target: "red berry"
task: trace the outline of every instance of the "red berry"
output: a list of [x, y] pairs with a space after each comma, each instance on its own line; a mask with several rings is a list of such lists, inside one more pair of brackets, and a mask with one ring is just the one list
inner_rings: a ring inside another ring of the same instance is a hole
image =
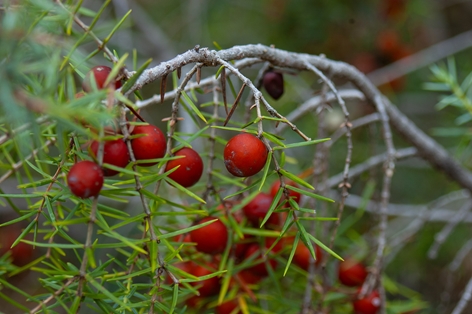
[[[212, 277], [212, 278], [205, 280], [197, 282], [190, 283], [194, 286], [199, 286], [198, 291], [201, 297], [208, 297], [214, 295], [218, 293], [220, 289], [220, 282], [218, 277]], [[199, 265], [195, 265], [190, 273], [195, 276], [200, 277], [208, 275], [216, 271], [216, 268], [211, 265], [215, 270], [210, 272], [210, 270]]]
[[185, 303], [188, 307], [196, 309], [200, 308], [208, 301], [203, 297], [194, 295], [187, 299]]
[[[225, 250], [228, 238], [228, 231], [225, 225], [219, 220], [218, 220], [208, 225], [192, 231], [191, 230], [190, 235], [191, 241], [196, 243], [196, 249], [201, 252], [214, 255], [221, 253]], [[206, 217], [199, 221], [200, 224], [218, 218], [212, 217]]]
[[[272, 253], [275, 254], [279, 253], [283, 248], [284, 240], [284, 238], [281, 238], [274, 246], [271, 250]], [[277, 238], [272, 237], [269, 237], [265, 238], [265, 245], [266, 249], [272, 248], [271, 247], [276, 240]]]
[[379, 294], [379, 292], [375, 290], [370, 294], [365, 296], [364, 298], [355, 300], [353, 303], [354, 313], [357, 314], [376, 314], [378, 311], [380, 307], [381, 302]]
[[[155, 159], [164, 157], [166, 150], [166, 140], [165, 136], [161, 130], [157, 127], [153, 125], [141, 125], [139, 126], [135, 126], [131, 134], [132, 135], [145, 134], [147, 135], [133, 139], [131, 142], [132, 147], [135, 158], [137, 160]], [[157, 164], [157, 162], [152, 162], [150, 163], [144, 163], [138, 164], [141, 166], [151, 166]]]
[[[252, 263], [259, 260], [256, 264], [246, 269], [256, 275], [261, 277], [268, 276], [268, 270], [267, 270], [265, 262], [261, 259], [262, 255], [262, 253], [258, 244], [253, 244], [246, 250], [245, 257], [247, 259], [251, 257], [251, 256], [256, 255], [256, 258], [252, 260]], [[277, 263], [275, 260], [267, 257], [268, 258], [268, 262], [271, 268], [273, 269], [276, 267]]]
[[[95, 80], [95, 82], [98, 89], [102, 89], [106, 87], [104, 85], [106, 81], [107, 77], [108, 77], [112, 70], [110, 67], [106, 66], [95, 66], [87, 73], [83, 82], [82, 86], [84, 91], [89, 92], [92, 90], [92, 81], [91, 76], [93, 73]], [[121, 81], [115, 81], [115, 89], [117, 89], [121, 87], [122, 86]]]
[[366, 268], [360, 263], [351, 259], [347, 259], [339, 264], [338, 277], [340, 282], [344, 285], [352, 287], [358, 286], [362, 285], [368, 274]]
[[97, 196], [100, 192], [103, 185], [104, 179], [103, 171], [101, 169], [99, 165], [91, 161], [81, 161], [72, 166], [67, 176], [67, 182], [70, 189], [73, 194], [81, 198], [87, 198]]
[[[192, 272], [196, 264], [192, 263], [194, 262], [186, 261], [188, 262], [180, 262], [172, 265], [175, 267], [187, 273], [192, 274]], [[168, 284], [172, 284], [173, 282], [172, 278], [169, 276], [167, 276], [166, 279], [166, 283]]]
[[[11, 246], [17, 239], [21, 235], [21, 230], [15, 225], [9, 225], [1, 228], [0, 239], [0, 256], [1, 256], [10, 251], [12, 263], [18, 266], [23, 266], [29, 263], [33, 259], [34, 255], [34, 249], [32, 245], [22, 242], [17, 243], [15, 247], [11, 248]], [[30, 235], [26, 235], [24, 239], [31, 240]]]
[[194, 150], [188, 147], [184, 147], [176, 152], [173, 156], [186, 156], [183, 158], [168, 161], [166, 168], [166, 172], [178, 166], [180, 167], [177, 169], [168, 176], [179, 184], [184, 187], [190, 187], [198, 182], [203, 172], [203, 162], [199, 154]]
[[269, 71], [264, 74], [263, 79], [263, 86], [266, 90], [269, 95], [276, 100], [280, 98], [283, 95], [284, 91], [284, 86], [283, 75], [279, 72]]
[[234, 254], [235, 258], [239, 261], [243, 259], [247, 250], [255, 240], [252, 236], [244, 234], [243, 239], [237, 240], [234, 246]]
[[[289, 193], [289, 197], [293, 199], [299, 204], [300, 203], [301, 195], [300, 193], [289, 189], [287, 189]], [[277, 193], [280, 187], [280, 181], [276, 181], [272, 186], [270, 192], [270, 193], [274, 198]], [[298, 184], [292, 181], [285, 182], [286, 185], [288, 185], [299, 188], [298, 187]], [[285, 199], [284, 194], [282, 194], [282, 200]]]
[[[293, 262], [301, 268], [307, 271], [308, 271], [309, 266], [309, 262], [311, 255], [310, 251], [305, 245], [305, 244], [299, 242], [295, 251], [294, 257], [293, 258]], [[317, 266], [321, 263], [322, 257], [322, 253], [320, 248], [316, 245], [313, 247], [315, 248], [315, 252], [316, 258], [315, 265]]]
[[[116, 140], [107, 141], [104, 143], [103, 162], [112, 165], [123, 168], [129, 163], [129, 152], [125, 143], [121, 138]], [[92, 154], [96, 159], [98, 153], [99, 143], [98, 141], [94, 141], [90, 146]], [[118, 171], [106, 168], [102, 168], [104, 176], [112, 176], [118, 173]]]
[[236, 313], [234, 314], [242, 313], [241, 311], [233, 312], [238, 306], [238, 302], [235, 300], [230, 300], [225, 302], [224, 302], [215, 308], [215, 314], [229, 314]]
[[236, 275], [238, 278], [240, 280], [246, 284], [252, 285], [256, 284], [260, 281], [261, 281], [263, 277], [256, 274], [252, 272], [247, 269], [244, 269], [239, 272]]
[[263, 142], [255, 136], [248, 133], [241, 133], [230, 139], [224, 149], [224, 162], [228, 171], [235, 176], [240, 177], [246, 177], [254, 175], [260, 171], [264, 166], [266, 162], [268, 153], [266, 148]]
[[[250, 201], [247, 205], [243, 207], [243, 214], [247, 217], [248, 221], [252, 223], [253, 225], [259, 227], [260, 223], [264, 218], [269, 210], [273, 200], [272, 196], [266, 193], [259, 193], [255, 198]], [[277, 213], [273, 213], [265, 224], [270, 225], [279, 225], [279, 216]]]

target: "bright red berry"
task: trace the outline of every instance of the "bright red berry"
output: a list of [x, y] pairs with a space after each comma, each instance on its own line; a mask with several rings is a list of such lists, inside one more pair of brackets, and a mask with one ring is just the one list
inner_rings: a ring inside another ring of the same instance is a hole
[[338, 275], [339, 281], [344, 285], [352, 287], [358, 286], [362, 285], [368, 274], [365, 266], [358, 262], [351, 259], [347, 259], [339, 264]]
[[[131, 135], [146, 134], [143, 136], [136, 138], [131, 141], [131, 144], [136, 161], [137, 160], [155, 159], [164, 157], [166, 150], [166, 139], [164, 133], [157, 127], [153, 125], [142, 125], [138, 126], [135, 126], [131, 134]], [[141, 166], [151, 166], [157, 164], [157, 162], [151, 162], [149, 163], [144, 163], [138, 164]]]
[[[190, 235], [191, 241], [196, 243], [196, 249], [201, 252], [214, 255], [221, 253], [225, 250], [228, 238], [228, 231], [226, 226], [219, 220], [218, 220], [208, 225], [192, 231], [191, 230]], [[212, 217], [206, 217], [197, 222], [200, 224], [218, 218]]]
[[[298, 204], [300, 203], [301, 195], [300, 193], [289, 189], [287, 189], [289, 194], [289, 198], [292, 198]], [[272, 186], [270, 192], [270, 193], [274, 198], [277, 193], [279, 189], [281, 184], [280, 181], [276, 181]], [[284, 183], [287, 185], [289, 185], [298, 188], [299, 186], [295, 182], [291, 181], [288, 181]], [[285, 199], [284, 194], [282, 196], [282, 200]]]
[[194, 150], [185, 146], [174, 154], [175, 157], [180, 156], [184, 156], [186, 157], [168, 161], [166, 168], [166, 172], [178, 166], [180, 167], [170, 174], [168, 177], [175, 181], [179, 184], [184, 187], [190, 187], [198, 182], [203, 172], [203, 162], [199, 154]]
[[[258, 261], [257, 263], [246, 269], [256, 275], [261, 277], [268, 276], [269, 273], [265, 263], [262, 259], [262, 253], [260, 248], [258, 244], [251, 244], [247, 250], [246, 251], [245, 255], [245, 259], [249, 259], [251, 256], [256, 255], [256, 258], [251, 262], [254, 263], [254, 261]], [[273, 269], [276, 267], [277, 263], [274, 259], [267, 257], [268, 258], [268, 262], [271, 268]]]
[[254, 135], [247, 133], [241, 133], [230, 139], [224, 149], [224, 162], [228, 171], [235, 176], [240, 177], [248, 177], [256, 174], [263, 168], [266, 162], [268, 153], [264, 143]]
[[283, 75], [279, 72], [269, 71], [264, 74], [263, 79], [263, 86], [271, 97], [276, 100], [280, 98], [283, 95], [284, 91], [284, 86]]
[[[220, 289], [220, 282], [218, 277], [213, 277], [203, 281], [194, 282], [190, 284], [195, 286], [199, 285], [198, 291], [201, 297], [208, 297], [214, 295], [218, 293]], [[197, 277], [200, 277], [208, 275], [216, 271], [218, 267], [213, 267], [216, 265], [208, 265], [215, 270], [212, 271], [206, 268], [199, 265], [195, 265], [191, 271], [191, 274]]]
[[87, 198], [96, 196], [99, 194], [104, 182], [104, 175], [99, 165], [91, 161], [81, 161], [72, 166], [67, 176], [67, 182], [70, 189], [73, 194], [81, 198]]
[[[247, 218], [249, 222], [255, 226], [259, 227], [261, 222], [264, 218], [269, 210], [273, 200], [272, 196], [266, 193], [259, 193], [255, 198], [250, 201], [247, 205], [243, 207], [243, 213]], [[265, 223], [268, 225], [278, 225], [280, 219], [278, 213], [272, 213], [267, 222]]]
[[[294, 257], [293, 258], [293, 262], [301, 268], [307, 271], [308, 271], [309, 266], [309, 262], [311, 255], [310, 251], [305, 245], [305, 244], [299, 242], [295, 251]], [[322, 253], [320, 248], [316, 245], [314, 246], [315, 250], [315, 254], [316, 258], [315, 265], [317, 266], [321, 263], [322, 257]]]
[[379, 294], [379, 292], [375, 290], [370, 293], [370, 294], [365, 296], [364, 298], [353, 301], [353, 305], [354, 311], [355, 314], [376, 314], [378, 311], [380, 307], [381, 302]]
[[[110, 67], [106, 66], [95, 66], [87, 73], [83, 82], [82, 87], [84, 91], [89, 92], [92, 90], [92, 82], [91, 75], [93, 74], [94, 76], [96, 85], [98, 89], [102, 89], [106, 87], [104, 85], [108, 77], [112, 70]], [[122, 86], [121, 81], [115, 81], [115, 89], [117, 89], [121, 87]]]
[[[109, 164], [122, 168], [126, 167], [129, 162], [129, 152], [126, 144], [121, 138], [116, 140], [107, 141], [104, 143], [103, 162]], [[98, 141], [94, 141], [90, 146], [91, 151], [94, 157], [97, 158], [99, 143]], [[117, 175], [118, 171], [106, 168], [102, 168], [104, 176], [110, 176]]]

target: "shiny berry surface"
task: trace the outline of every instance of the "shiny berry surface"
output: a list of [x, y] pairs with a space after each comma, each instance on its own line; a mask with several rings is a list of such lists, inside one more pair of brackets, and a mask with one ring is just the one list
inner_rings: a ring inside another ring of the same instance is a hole
[[[208, 225], [192, 231], [189, 233], [191, 241], [196, 243], [196, 249], [201, 252], [214, 255], [222, 253], [225, 249], [227, 243], [228, 237], [228, 231], [226, 226], [219, 220], [218, 220]], [[204, 223], [211, 220], [218, 219], [214, 217], [205, 217], [198, 222], [198, 224]]]
[[365, 266], [358, 262], [352, 259], [347, 259], [339, 264], [338, 274], [338, 278], [340, 282], [344, 285], [352, 287], [358, 286], [362, 285], [368, 274]]
[[[258, 227], [266, 215], [269, 210], [273, 200], [273, 198], [270, 194], [264, 193], [260, 193], [250, 201], [247, 205], [243, 207], [243, 212], [246, 217], [251, 224]], [[267, 221], [266, 225], [270, 226], [271, 225], [278, 225], [280, 219], [278, 213], [272, 213], [272, 214]]]
[[[146, 135], [133, 139], [131, 142], [132, 147], [135, 158], [137, 160], [155, 159], [164, 157], [166, 150], [166, 139], [164, 133], [157, 127], [153, 125], [142, 125], [138, 126], [135, 126], [131, 134], [132, 135], [144, 134]], [[139, 166], [152, 166], [158, 163], [156, 162], [152, 162], [148, 163], [140, 163]]]
[[179, 184], [184, 187], [190, 187], [197, 183], [201, 177], [203, 170], [203, 162], [199, 154], [194, 150], [188, 147], [184, 147], [176, 152], [173, 156], [184, 156], [186, 157], [168, 161], [166, 168], [166, 172], [178, 166], [180, 167], [170, 174], [168, 177], [175, 181]]
[[67, 176], [67, 182], [70, 189], [73, 194], [81, 198], [87, 198], [96, 196], [99, 194], [104, 182], [104, 177], [103, 172], [98, 164], [91, 161], [81, 161], [72, 166]]
[[230, 139], [224, 149], [224, 162], [227, 169], [232, 175], [239, 177], [247, 177], [255, 175], [261, 170], [262, 170], [266, 162], [268, 153], [264, 143], [254, 135], [246, 133], [241, 133]]
[[263, 79], [263, 86], [266, 90], [269, 95], [274, 99], [277, 100], [283, 95], [284, 91], [284, 85], [283, 76], [280, 72], [269, 71], [264, 74]]
[[[110, 67], [106, 66], [95, 66], [87, 73], [83, 82], [82, 87], [84, 91], [89, 92], [92, 90], [92, 75], [94, 76], [95, 82], [98, 89], [102, 89], [106, 87], [105, 83], [108, 77], [112, 70]], [[114, 85], [116, 90], [122, 86], [121, 81], [115, 81]]]
[[378, 291], [374, 290], [370, 294], [365, 296], [364, 298], [355, 300], [353, 303], [353, 307], [354, 311], [355, 314], [375, 314], [379, 312], [380, 306], [381, 303], [380, 298]]
[[[103, 162], [117, 167], [124, 168], [128, 165], [130, 158], [126, 143], [121, 139], [116, 139], [118, 140], [107, 141], [104, 143]], [[98, 155], [99, 142], [93, 141], [90, 147], [92, 154], [96, 159]], [[102, 168], [104, 176], [112, 176], [118, 174], [118, 171], [106, 168]]]

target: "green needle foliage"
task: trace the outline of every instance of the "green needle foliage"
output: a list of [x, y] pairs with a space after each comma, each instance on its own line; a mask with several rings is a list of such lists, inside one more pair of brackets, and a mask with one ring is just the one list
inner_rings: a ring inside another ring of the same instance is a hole
[[[255, 257], [237, 267], [231, 247], [232, 241], [240, 241], [244, 234], [262, 239], [266, 237], [279, 237], [281, 232], [257, 228], [250, 228], [246, 221], [235, 220], [234, 214], [266, 185], [266, 180], [274, 174], [272, 158], [278, 158], [275, 150], [317, 144], [328, 139], [315, 140], [287, 145], [282, 137], [265, 131], [263, 135], [275, 145], [261, 174], [249, 181], [230, 177], [217, 167], [212, 172], [213, 191], [237, 187], [227, 198], [239, 199], [229, 217], [215, 206], [225, 202], [219, 193], [205, 192], [207, 177], [191, 189], [185, 188], [167, 176], [173, 171], [161, 171], [167, 161], [175, 158], [169, 155], [155, 160], [159, 164], [154, 168], [141, 168], [138, 161], [123, 169], [107, 163], [104, 167], [118, 171], [118, 176], [105, 179], [104, 187], [98, 199], [80, 199], [70, 192], [65, 179], [70, 168], [79, 160], [92, 160], [87, 145], [92, 140], [115, 140], [124, 137], [118, 133], [108, 134], [105, 128], [121, 118], [124, 107], [117, 102], [133, 107], [137, 98], [126, 98], [122, 94], [129, 90], [150, 63], [146, 61], [125, 84], [121, 91], [95, 89], [81, 97], [76, 96], [90, 64], [102, 51], [103, 45], [87, 53], [83, 46], [97, 40], [93, 32], [110, 1], [105, 2], [97, 13], [82, 7], [82, 3], [41, 1], [23, 1], [20, 6], [5, 6], [0, 33], [0, 80], [0, 165], [2, 182], [13, 182], [17, 192], [1, 192], [2, 205], [16, 210], [16, 216], [0, 226], [24, 226], [11, 246], [27, 245], [39, 253], [24, 267], [15, 266], [7, 253], [0, 262], [0, 289], [12, 289], [17, 295], [15, 299], [0, 292], [0, 298], [19, 310], [48, 313], [64, 310], [69, 313], [83, 312], [126, 313], [182, 313], [187, 307], [182, 301], [198, 293], [195, 287], [214, 277], [221, 278], [224, 283], [214, 306], [236, 295], [232, 282], [237, 271], [254, 266]], [[221, 217], [229, 227], [230, 241], [215, 270], [206, 275], [196, 276], [174, 265], [194, 260], [203, 265], [211, 259], [195, 250], [193, 244], [178, 239], [193, 230], [211, 225], [215, 220], [192, 226], [193, 219], [210, 214]], [[226, 139], [220, 136], [218, 129], [222, 131], [259, 133], [256, 129], [240, 129], [241, 122], [229, 121], [234, 127], [222, 127], [223, 118], [216, 120], [204, 110], [193, 90], [190, 95], [183, 91], [180, 103], [200, 130], [190, 136], [174, 131], [174, 152], [200, 138], [226, 144]], [[9, 276], [30, 271], [38, 274], [40, 288], [32, 295], [8, 283]], [[115, 53], [115, 60], [105, 53], [112, 71], [111, 75], [120, 75], [122, 69], [129, 61], [126, 54]], [[278, 173], [313, 191], [312, 186], [283, 168]], [[106, 44], [124, 23], [129, 12], [109, 30], [102, 43]], [[277, 210], [284, 189], [280, 189], [265, 220]], [[280, 294], [279, 272], [269, 268], [269, 280], [275, 283]], [[75, 18], [80, 16], [91, 17], [92, 21], [85, 27], [77, 27]], [[138, 203], [139, 211], [125, 212], [121, 204]], [[284, 121], [263, 115], [248, 125], [260, 123], [263, 119], [273, 123]], [[303, 227], [296, 237], [301, 235], [305, 244], [312, 243]], [[307, 196], [329, 200], [312, 192], [293, 188]], [[247, 297], [239, 296], [241, 306], [248, 310]], [[19, 198], [27, 202], [27, 207], [18, 207], [14, 201]], [[171, 193], [155, 193], [156, 184], [163, 190]], [[294, 224], [287, 220], [284, 233]], [[234, 83], [227, 78], [235, 97]], [[16, 301], [19, 294], [27, 303]]]

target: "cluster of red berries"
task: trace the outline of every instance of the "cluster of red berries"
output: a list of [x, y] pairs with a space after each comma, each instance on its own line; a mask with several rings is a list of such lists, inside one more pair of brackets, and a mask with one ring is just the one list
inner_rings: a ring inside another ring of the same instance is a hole
[[[80, 161], [73, 166], [70, 170], [67, 177], [68, 186], [73, 194], [79, 197], [84, 198], [94, 197], [99, 194], [104, 182], [104, 176], [113, 176], [119, 173], [118, 171], [103, 167], [99, 167], [97, 163], [90, 161]], [[136, 161], [158, 159], [164, 157], [166, 152], [166, 138], [163, 132], [156, 126], [148, 124], [149, 125], [138, 125], [133, 127], [130, 134], [133, 138], [130, 143]], [[169, 171], [177, 167], [176, 170], [169, 174], [169, 178], [181, 185], [185, 187], [189, 187], [197, 183], [203, 172], [203, 161], [197, 152], [190, 148], [185, 147], [175, 152], [174, 156], [180, 156], [181, 158], [168, 161], [165, 171]], [[128, 148], [124, 140], [122, 139], [106, 141], [103, 145], [103, 163], [120, 168], [126, 167], [130, 161], [130, 156]], [[112, 69], [105, 66], [96, 66], [87, 74], [83, 84], [84, 91], [91, 91], [91, 80], [96, 83], [97, 88], [101, 89], [105, 87], [105, 83]], [[93, 158], [97, 158], [100, 143], [94, 140], [90, 146], [90, 152]], [[157, 161], [147, 162], [139, 163], [140, 166], [147, 167], [157, 164]], [[115, 88], [121, 87], [121, 81], [115, 81]]]
[[[198, 263], [192, 262], [178, 263], [177, 267], [194, 276], [204, 276], [216, 271], [220, 256], [227, 248], [231, 235], [227, 227], [229, 215], [240, 224], [244, 224], [244, 219], [249, 224], [258, 228], [262, 220], [267, 214], [275, 196], [281, 186], [278, 180], [272, 186], [269, 193], [259, 193], [248, 203], [240, 209], [234, 209], [240, 203], [236, 201], [228, 201], [218, 206], [217, 211], [224, 211], [220, 218], [212, 216], [197, 220], [193, 225], [212, 223], [191, 231], [184, 236], [177, 237], [176, 241], [194, 243], [196, 251], [206, 254], [207, 258]], [[245, 264], [243, 269], [233, 275], [231, 285], [238, 285], [241, 290], [248, 292], [247, 285], [254, 285], [270, 274], [277, 266], [276, 256], [282, 254], [284, 248], [291, 247], [294, 240], [293, 236], [283, 238], [274, 245], [275, 238], [266, 237], [262, 238], [244, 234], [243, 238], [234, 240], [229, 252], [237, 265]], [[218, 294], [220, 290], [220, 280], [216, 277], [197, 283], [199, 296], [193, 296], [186, 301], [187, 305], [200, 308], [208, 301], [208, 297]], [[307, 272], [311, 255], [309, 249], [300, 241], [295, 250], [293, 263]], [[234, 299], [221, 304], [215, 309], [216, 313], [230, 313], [238, 307], [238, 302]], [[281, 222], [280, 213], [273, 213], [266, 224], [267, 228], [278, 229]], [[288, 196], [298, 203], [301, 198], [301, 194], [291, 190]], [[320, 248], [316, 246], [316, 266], [320, 263], [322, 256]], [[286, 207], [283, 198], [279, 207]], [[288, 182], [289, 185], [298, 186], [293, 182]]]
[[347, 259], [340, 263], [338, 271], [338, 278], [341, 283], [346, 286], [353, 287], [359, 287], [354, 300], [353, 301], [354, 314], [376, 314], [380, 307], [380, 298], [378, 290], [373, 290], [370, 294], [366, 295], [362, 298], [359, 298], [360, 288], [363, 284], [368, 274], [367, 270], [363, 264], [353, 259]]
[[[240, 133], [229, 140], [224, 150], [224, 162], [228, 171], [235, 176], [246, 177], [255, 175], [265, 166], [268, 153], [265, 144], [257, 137], [248, 133]], [[114, 176], [119, 172], [112, 169], [99, 167], [94, 161], [82, 161], [75, 164], [70, 170], [67, 179], [70, 190], [75, 195], [82, 198], [96, 197], [103, 186], [104, 176]], [[166, 138], [163, 132], [157, 127], [153, 125], [136, 125], [131, 132], [131, 147], [136, 161], [163, 158], [166, 152]], [[182, 186], [187, 188], [192, 186], [198, 182], [203, 172], [203, 162], [199, 154], [191, 148], [185, 147], [174, 153], [174, 157], [183, 157], [168, 161], [166, 171], [173, 170], [168, 177]], [[125, 142], [121, 139], [104, 142], [103, 163], [120, 168], [126, 167], [130, 160], [129, 150]], [[87, 74], [83, 84], [84, 91], [92, 91], [91, 82], [95, 83], [97, 88], [101, 89], [106, 87], [106, 82], [111, 72], [111, 68], [104, 66], [96, 66]], [[99, 143], [95, 141], [90, 146], [91, 155], [96, 159], [98, 153]], [[157, 162], [149, 162], [139, 163], [140, 167], [154, 166]], [[115, 88], [121, 87], [121, 81], [115, 81]]]

